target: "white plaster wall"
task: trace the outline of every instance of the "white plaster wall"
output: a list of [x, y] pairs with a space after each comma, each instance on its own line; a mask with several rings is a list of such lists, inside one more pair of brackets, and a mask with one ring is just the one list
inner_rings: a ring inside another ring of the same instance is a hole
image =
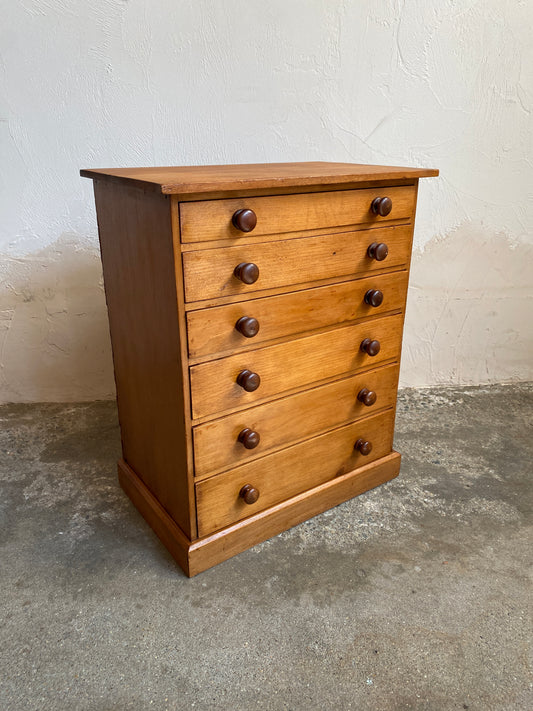
[[532, 269], [533, 265], [532, 206], [533, 3], [523, 0], [216, 0], [0, 0], [0, 401], [81, 400], [113, 397], [114, 389], [91, 182], [78, 177], [80, 167], [309, 160], [331, 160], [438, 167], [442, 177], [421, 182], [401, 384], [476, 383], [533, 379]]

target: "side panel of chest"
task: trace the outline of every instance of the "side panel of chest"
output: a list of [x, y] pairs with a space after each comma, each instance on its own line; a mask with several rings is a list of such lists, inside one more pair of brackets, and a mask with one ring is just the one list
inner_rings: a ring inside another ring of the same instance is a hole
[[192, 459], [188, 453], [190, 430], [188, 422], [188, 383], [183, 380], [183, 361], [180, 343], [180, 327], [174, 264], [174, 249], [169, 198], [120, 185], [94, 182], [106, 298], [109, 318], [120, 424], [124, 459], [188, 536], [195, 536], [196, 520], [192, 482]]

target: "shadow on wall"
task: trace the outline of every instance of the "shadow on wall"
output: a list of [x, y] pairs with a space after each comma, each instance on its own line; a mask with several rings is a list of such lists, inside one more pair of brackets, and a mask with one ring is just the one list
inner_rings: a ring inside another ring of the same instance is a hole
[[445, 237], [431, 240], [422, 251], [414, 251], [407, 307], [400, 386], [415, 387], [439, 384], [478, 384], [533, 380], [533, 281], [533, 245], [514, 241], [504, 234], [488, 234], [482, 225], [467, 224], [456, 229]]
[[42, 251], [21, 258], [5, 257], [1, 260], [0, 299], [0, 402], [55, 401], [87, 401], [113, 398], [115, 393], [108, 325], [100, 257], [97, 247], [81, 246], [78, 235], [64, 234], [59, 240]]

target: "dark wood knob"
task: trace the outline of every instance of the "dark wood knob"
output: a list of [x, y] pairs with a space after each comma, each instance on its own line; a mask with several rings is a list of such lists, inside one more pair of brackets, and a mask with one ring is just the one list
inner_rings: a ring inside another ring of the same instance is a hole
[[254, 449], [259, 445], [260, 441], [260, 437], [259, 433], [249, 428], [245, 428], [238, 434], [238, 441], [243, 444], [246, 449]]
[[372, 242], [368, 248], [367, 253], [370, 258], [377, 261], [381, 261], [385, 260], [388, 255], [388, 246], [384, 243]]
[[249, 370], [245, 369], [239, 373], [236, 381], [245, 391], [249, 392], [253, 392], [259, 387], [261, 380], [259, 375]]
[[370, 406], [374, 405], [377, 399], [377, 394], [373, 391], [366, 388], [362, 388], [359, 392], [356, 398], [366, 406]]
[[235, 212], [232, 217], [232, 223], [236, 229], [246, 233], [251, 232], [256, 227], [257, 221], [257, 217], [254, 211], [250, 209], [240, 209]]
[[362, 351], [367, 353], [370, 356], [376, 356], [380, 351], [380, 342], [377, 340], [373, 340], [369, 338], [365, 338], [361, 343], [360, 347]]
[[259, 268], [253, 263], [240, 263], [234, 270], [234, 276], [241, 280], [244, 284], [252, 284], [258, 280], [259, 274]]
[[245, 503], [251, 505], [257, 502], [259, 495], [259, 491], [250, 484], [246, 484], [240, 489], [239, 496], [243, 499]]
[[259, 322], [254, 318], [246, 316], [239, 318], [235, 325], [236, 330], [238, 330], [241, 334], [247, 338], [251, 338], [257, 335], [260, 327]]
[[371, 205], [371, 209], [374, 214], [381, 216], [385, 216], [389, 215], [392, 209], [392, 200], [388, 197], [377, 197], [372, 201]]
[[373, 307], [378, 307], [382, 304], [383, 300], [383, 294], [380, 290], [376, 289], [369, 289], [365, 294], [364, 299], [365, 303]]
[[360, 452], [364, 457], [370, 454], [372, 450], [372, 444], [368, 441], [360, 438], [355, 442], [354, 449]]

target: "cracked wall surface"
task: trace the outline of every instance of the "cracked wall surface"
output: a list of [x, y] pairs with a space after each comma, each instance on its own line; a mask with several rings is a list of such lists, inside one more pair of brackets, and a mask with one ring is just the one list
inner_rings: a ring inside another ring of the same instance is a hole
[[83, 167], [320, 160], [439, 167], [441, 177], [421, 181], [401, 377], [402, 385], [470, 384], [533, 379], [532, 201], [533, 5], [522, 0], [413, 0], [376, 0], [372, 4], [333, 0], [209, 2], [205, 0], [162, 0], [154, 6], [146, 0], [46, 0], [16, 0], [4, 7], [0, 38], [0, 401], [63, 401], [113, 398], [113, 378], [91, 183], [77, 173]]

